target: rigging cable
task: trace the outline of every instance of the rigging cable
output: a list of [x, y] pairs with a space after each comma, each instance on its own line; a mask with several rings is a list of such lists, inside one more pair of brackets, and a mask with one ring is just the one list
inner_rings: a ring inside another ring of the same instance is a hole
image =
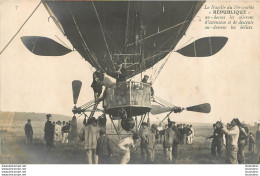
[[104, 32], [100, 19], [97, 11], [93, 1], [91, 1], [95, 12], [100, 26], [102, 33], [106, 46], [107, 50], [108, 50], [108, 54], [109, 54], [112, 65], [114, 68], [115, 70], [115, 68], [111, 54], [109, 49], [105, 34], [104, 33]]
[[125, 34], [125, 38], [124, 49], [127, 43], [127, 38], [128, 40], [127, 36], [128, 32], [129, 20], [130, 6], [130, 1], [128, 1], [128, 5], [127, 16], [126, 27]]
[[[167, 57], [165, 62], [164, 63], [160, 68], [156, 76], [152, 82], [153, 85], [154, 82], [157, 78], [163, 68], [168, 60], [170, 55], [173, 53], [171, 52], [176, 52], [174, 50], [170, 52]], [[195, 7], [196, 1], [192, 6], [184, 21], [190, 21], [191, 23], [191, 20], [187, 20], [189, 15], [190, 15], [190, 13], [192, 10], [193, 8], [192, 16], [194, 16]], [[181, 31], [185, 23], [182, 23], [182, 25], [179, 31], [176, 35], [175, 38], [176, 38]]]
[[38, 8], [40, 6], [41, 2], [39, 2], [39, 3], [30, 15], [26, 20], [15, 34], [3, 49], [1, 50], [0, 54], [0, 56], [3, 52], [9, 45], [21, 30], [23, 27], [28, 21], [34, 13]]
[[[89, 48], [88, 47], [85, 41], [79, 28], [73, 14], [72, 13], [70, 8], [68, 5], [68, 8], [70, 12], [70, 14], [71, 14], [75, 25], [82, 40], [84, 44], [85, 47], [82, 48], [86, 49], [84, 48], [86, 47], [92, 58], [95, 62], [99, 68], [100, 69], [104, 72], [105, 72], [99, 64], [96, 59], [93, 55]], [[94, 64], [93, 60], [92, 63]]]

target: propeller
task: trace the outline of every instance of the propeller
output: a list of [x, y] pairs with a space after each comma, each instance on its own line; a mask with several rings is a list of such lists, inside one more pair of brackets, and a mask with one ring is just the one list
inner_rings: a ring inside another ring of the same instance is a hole
[[73, 97], [73, 101], [75, 106], [74, 106], [73, 110], [72, 110], [74, 114], [79, 112], [76, 111], [78, 111], [78, 107], [77, 109], [76, 106], [78, 99], [82, 84], [82, 82], [78, 80], [74, 80], [73, 82], [72, 80], [72, 85]]
[[64, 46], [49, 38], [38, 36], [22, 36], [21, 39], [26, 48], [34, 54], [42, 56], [61, 56], [71, 52], [71, 50]]
[[198, 105], [187, 107], [186, 109], [187, 111], [191, 111], [205, 113], [210, 113], [211, 109], [211, 105], [209, 103], [205, 103], [203, 104]]
[[211, 107], [209, 103], [203, 103], [205, 104], [201, 104], [193, 106], [192, 106], [185, 108], [183, 108], [175, 106], [171, 107], [167, 107], [158, 105], [152, 105], [151, 112], [150, 110], [151, 114], [155, 115], [168, 112], [173, 111], [176, 113], [182, 112], [184, 110], [196, 112], [205, 113], [209, 113], [211, 111]]
[[211, 56], [215, 54], [221, 50], [225, 45], [227, 42], [228, 38], [226, 37], [204, 37], [206, 38], [201, 38], [180, 49], [176, 51], [179, 53], [185, 56], [190, 57], [206, 57]]

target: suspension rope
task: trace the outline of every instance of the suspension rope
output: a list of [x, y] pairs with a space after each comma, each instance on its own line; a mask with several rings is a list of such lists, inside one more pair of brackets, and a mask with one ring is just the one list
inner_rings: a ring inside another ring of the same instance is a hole
[[28, 21], [38, 8], [40, 6], [41, 2], [39, 2], [39, 3], [33, 11], [26, 20], [15, 34], [6, 45], [1, 51], [0, 54], [0, 56], [3, 52], [9, 45], [21, 30], [23, 27]]
[[[154, 82], [157, 78], [161, 71], [164, 67], [170, 57], [170, 55], [171, 55], [173, 51], [171, 51], [167, 57], [164, 63], [163, 63], [159, 69], [158, 73], [157, 74], [152, 82], [153, 85]], [[190, 8], [189, 12], [186, 17], [184, 21], [190, 21], [192, 20], [187, 20], [193, 8], [193, 12], [192, 15], [193, 15], [195, 10], [195, 6], [196, 2], [191, 6], [191, 10]], [[184, 22], [181, 26], [180, 30], [179, 31], [176, 35], [175, 38], [176, 38], [182, 29], [185, 23]]]
[[[104, 71], [100, 65], [98, 63], [96, 59], [93, 55], [89, 48], [88, 47], [85, 41], [79, 28], [72, 12], [69, 6], [68, 7], [68, 8], [70, 12], [70, 14], [71, 14], [75, 25], [81, 38], [83, 42], [85, 47], [82, 47], [85, 49], [86, 47], [91, 56], [93, 60], [92, 63], [94, 64], [95, 63], [99, 66], [99, 70], [100, 68], [104, 73]], [[96, 62], [93, 62], [94, 61]]]
[[93, 1], [91, 1], [95, 12], [100, 26], [102, 33], [106, 46], [108, 53], [109, 54], [112, 65], [114, 68], [115, 70], [115, 68], [111, 54], [107, 43], [106, 37], [104, 33], [104, 32], [100, 19], [97, 11], [95, 5]]
[[[163, 68], [168, 60], [170, 55], [173, 53], [171, 51], [170, 53], [167, 57], [165, 62], [163, 63], [159, 69], [159, 70], [156, 76], [152, 82], [153, 83], [157, 78]], [[196, 2], [191, 6], [191, 10], [190, 8], [189, 12], [186, 17], [184, 21], [187, 21], [187, 20], [190, 14], [192, 12], [192, 15], [194, 15], [195, 7]], [[181, 26], [180, 30], [178, 32], [175, 37], [176, 38], [182, 29], [185, 23], [184, 22]], [[192, 10], [192, 8], [193, 9], [193, 13]], [[188, 20], [189, 21], [190, 21], [192, 20]]]
[[[194, 7], [195, 10], [195, 6], [196, 2], [195, 1], [193, 5], [192, 5], [190, 10], [189, 11], [189, 12], [186, 17], [185, 20], [188, 20], [186, 19], [190, 16], [189, 15]], [[181, 31], [184, 25], [185, 24], [183, 24], [180, 29], [178, 33], [178, 35]], [[194, 10], [193, 12], [192, 16], [194, 14]]]
[[129, 20], [130, 4], [130, 1], [128, 1], [128, 6], [127, 15], [126, 26], [125, 35], [125, 39], [124, 48], [126, 46], [127, 40], [128, 39], [127, 36], [128, 32]]

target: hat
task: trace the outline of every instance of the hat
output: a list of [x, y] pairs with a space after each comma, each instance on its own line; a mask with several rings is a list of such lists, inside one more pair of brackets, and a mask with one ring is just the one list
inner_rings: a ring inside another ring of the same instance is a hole
[[142, 122], [141, 126], [147, 126], [148, 128], [148, 124], [146, 122]]
[[156, 130], [158, 127], [156, 124], [152, 124], [151, 128]]
[[106, 130], [103, 128], [100, 129], [100, 134], [102, 135], [106, 133]]
[[48, 118], [52, 117], [51, 114], [47, 114], [46, 117]]
[[32, 120], [30, 119], [26, 120], [29, 122]]

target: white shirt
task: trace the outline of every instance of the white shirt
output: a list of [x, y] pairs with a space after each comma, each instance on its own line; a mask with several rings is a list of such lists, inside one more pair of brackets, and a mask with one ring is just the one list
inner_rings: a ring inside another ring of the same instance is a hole
[[120, 146], [118, 147], [125, 151], [130, 153], [130, 147], [134, 147], [134, 142], [132, 137], [128, 137], [123, 139], [122, 139], [119, 144], [118, 146]]
[[190, 129], [192, 132], [191, 136], [194, 137], [195, 135], [194, 130], [195, 129], [191, 128]]
[[229, 131], [227, 128], [223, 128], [223, 130], [230, 138], [229, 137], [230, 141], [230, 144], [236, 146], [238, 145], [239, 132], [239, 128], [236, 126], [232, 127]]

